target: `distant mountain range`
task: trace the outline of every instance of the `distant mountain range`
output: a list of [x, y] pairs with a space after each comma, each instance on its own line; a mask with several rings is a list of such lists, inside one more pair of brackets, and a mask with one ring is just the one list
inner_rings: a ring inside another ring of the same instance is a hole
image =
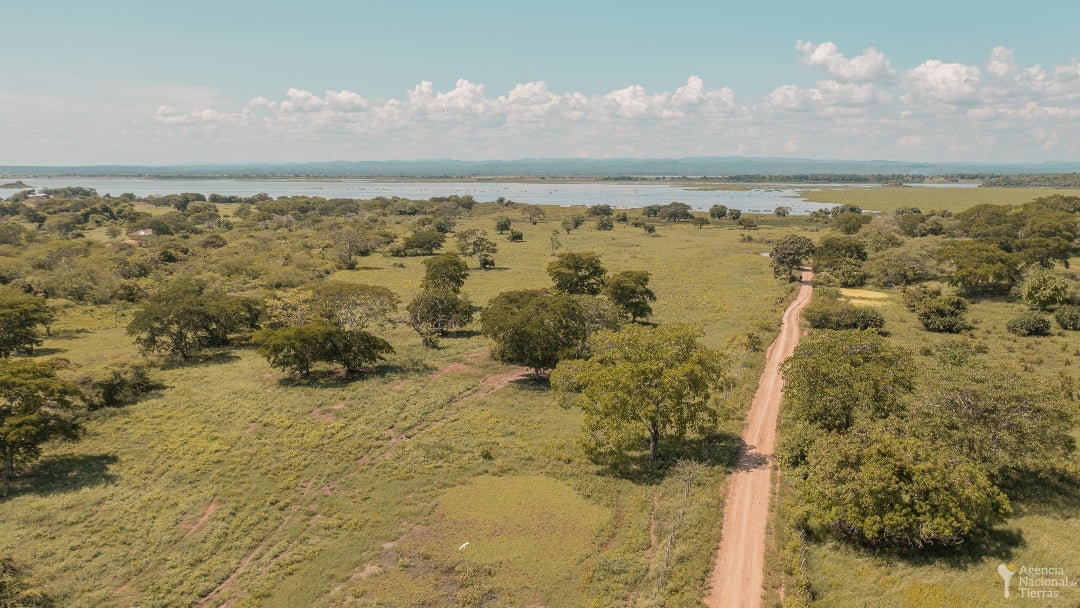
[[315, 178], [380, 177], [441, 178], [514, 177], [593, 177], [604, 178], [656, 176], [719, 177], [741, 175], [769, 175], [841, 174], [864, 175], [881, 174], [938, 175], [991, 174], [1003, 175], [1063, 173], [1080, 172], [1080, 162], [1052, 161], [1037, 163], [1017, 163], [862, 161], [751, 157], [690, 157], [661, 159], [582, 159], [566, 158], [495, 161], [465, 161], [445, 159], [402, 161], [344, 161], [305, 163], [212, 164], [159, 166], [119, 165], [57, 166], [0, 166], [0, 178], [33, 177], [105, 176], [200, 178], [283, 178], [292, 177]]

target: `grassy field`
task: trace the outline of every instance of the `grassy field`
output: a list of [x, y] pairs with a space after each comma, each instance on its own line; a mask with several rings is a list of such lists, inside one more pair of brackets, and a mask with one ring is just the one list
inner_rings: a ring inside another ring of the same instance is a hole
[[[789, 289], [773, 280], [762, 241], [792, 230], [779, 220], [745, 236], [734, 227], [660, 226], [655, 237], [624, 225], [605, 233], [588, 226], [559, 237], [563, 251], [596, 250], [610, 270], [648, 269], [653, 275], [655, 322], [689, 322], [704, 328], [704, 342], [727, 352], [737, 385], [721, 404], [732, 412], [715, 436], [690, 444], [686, 463], [616, 472], [588, 461], [576, 444], [580, 413], [555, 406], [545, 385], [521, 379], [522, 370], [488, 359], [486, 339], [471, 331], [444, 340], [438, 351], [424, 350], [414, 332], [399, 327], [383, 333], [398, 350], [373, 374], [352, 382], [330, 378], [305, 385], [290, 381], [251, 351], [238, 349], [154, 372], [164, 388], [136, 405], [94, 412], [81, 443], [49, 445], [31, 473], [7, 487], [0, 551], [25, 564], [59, 606], [606, 606], [697, 605], [711, 563], [721, 514], [719, 491], [763, 357], [741, 348], [748, 331], [770, 341]], [[65, 307], [38, 356], [68, 358], [74, 373], [140, 358], [124, 328], [128, 312], [110, 307]], [[463, 290], [479, 305], [503, 290], [546, 286], [551, 234], [565, 210], [549, 209], [549, 219], [534, 226], [507, 210], [526, 237], [523, 243], [500, 242], [496, 271], [475, 271]], [[418, 287], [421, 259], [375, 256], [335, 279], [389, 285], [406, 300]], [[497, 211], [458, 224], [492, 230]]]
[[[1034, 567], [1062, 567], [1070, 578], [1080, 579], [1080, 492], [1077, 488], [1048, 483], [1030, 488], [1027, 495], [1012, 502], [1016, 513], [985, 542], [945, 557], [929, 553], [914, 557], [886, 556], [834, 542], [808, 544], [807, 565], [818, 598], [814, 606], [834, 608], [865, 607], [882, 608], [977, 607], [1021, 604], [1028, 606], [1080, 606], [1080, 589], [1064, 589], [1059, 598], [1020, 598], [1015, 577], [1012, 600], [1002, 598], [1002, 580], [996, 569], [1001, 562]], [[971, 338], [986, 347], [986, 353], [974, 355], [974, 365], [1004, 365], [1036, 385], [1071, 386], [1074, 396], [1080, 385], [1080, 333], [1056, 331], [1048, 337], [1018, 337], [1005, 331], [1006, 320], [1028, 308], [1022, 303], [986, 300], [974, 302], [968, 317], [975, 325]], [[843, 290], [853, 303], [876, 307], [886, 318], [885, 328], [894, 340], [914, 350], [920, 372], [918, 393], [930, 393], [949, 368], [938, 363], [941, 344], [956, 337], [924, 331], [914, 314], [904, 308], [896, 291], [870, 290]]]
[[918, 207], [925, 212], [933, 209], [956, 212], [978, 204], [1022, 204], [1038, 198], [1054, 194], [1077, 195], [1077, 190], [1042, 188], [1012, 188], [982, 187], [964, 188], [942, 187], [896, 187], [846, 188], [811, 190], [802, 190], [801, 194], [807, 200], [820, 203], [853, 204], [867, 210], [882, 211], [893, 211], [900, 207]]

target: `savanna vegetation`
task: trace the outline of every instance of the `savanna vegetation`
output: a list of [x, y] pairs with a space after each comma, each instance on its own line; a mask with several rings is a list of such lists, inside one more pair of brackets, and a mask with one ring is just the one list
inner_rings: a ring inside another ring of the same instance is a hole
[[[430, 200], [233, 197], [187, 193], [158, 197], [103, 197], [84, 189], [60, 189], [45, 197], [0, 203], [0, 321], [6, 353], [0, 372], [0, 446], [6, 457], [2, 496], [6, 524], [0, 536], [4, 596], [32, 606], [220, 605], [695, 605], [704, 591], [721, 515], [719, 485], [735, 458], [742, 417], [791, 286], [775, 280], [763, 252], [802, 221], [770, 214], [758, 218], [752, 235], [729, 217], [711, 220], [676, 202], [647, 212], [603, 207], [559, 209], [450, 196]], [[618, 404], [631, 395], [652, 410], [593, 408], [592, 398]], [[640, 385], [655, 373], [667, 378], [661, 386]]]
[[[1075, 264], [1080, 244], [1080, 197], [1057, 194], [1003, 204], [977, 202], [999, 194], [981, 187], [964, 207], [958, 194], [931, 194], [945, 211], [925, 213], [899, 194], [924, 190], [897, 188], [839, 194], [846, 204], [888, 209], [851, 231], [836, 222], [845, 210], [816, 215], [827, 228], [813, 247], [816, 293], [804, 316], [812, 331], [785, 365], [786, 392], [781, 413], [779, 459], [785, 475], [776, 509], [774, 567], [785, 586], [784, 606], [862, 606], [871, 598], [878, 606], [951, 606], [998, 605], [1001, 595], [997, 564], [1077, 564], [1075, 514], [1080, 505], [1080, 470], [1076, 452], [1078, 400], [1076, 361], [1080, 354], [1080, 339], [1071, 320], [1080, 292]], [[1078, 600], [1062, 589], [1061, 601]], [[778, 277], [788, 265], [776, 261]]]

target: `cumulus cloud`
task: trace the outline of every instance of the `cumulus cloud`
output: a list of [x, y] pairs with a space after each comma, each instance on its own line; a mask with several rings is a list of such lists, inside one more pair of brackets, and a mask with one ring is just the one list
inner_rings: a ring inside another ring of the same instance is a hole
[[867, 48], [860, 54], [851, 58], [846, 58], [832, 41], [818, 44], [808, 41], [798, 41], [795, 48], [805, 55], [800, 61], [806, 66], [823, 71], [834, 80], [845, 82], [872, 82], [891, 78], [895, 73], [888, 58], [874, 47]]
[[931, 59], [906, 72], [904, 78], [904, 82], [911, 98], [954, 104], [971, 100], [979, 83], [981, 73], [978, 67], [955, 63], [946, 63], [936, 59]]
[[[895, 70], [884, 54], [870, 47], [854, 57], [845, 57], [833, 43], [798, 42], [802, 65], [822, 72], [822, 80], [812, 85], [777, 83], [760, 98], [737, 98], [735, 91], [694, 76], [663, 91], [632, 83], [601, 92], [558, 91], [542, 80], [524, 82], [492, 93], [483, 84], [462, 79], [443, 89], [426, 80], [387, 100], [344, 88], [320, 92], [290, 87], [275, 95], [265, 92], [246, 101], [224, 99], [215, 91], [152, 88], [109, 110], [111, 119], [97, 125], [95, 144], [106, 153], [139, 145], [145, 158], [164, 150], [173, 156], [158, 161], [324, 160], [346, 158], [417, 158], [450, 157], [469, 159], [581, 156], [805, 155], [810, 157], [899, 158], [930, 160], [968, 160], [1074, 158], [1080, 155], [1080, 62], [1073, 58], [1051, 66], [1025, 65], [1014, 50], [997, 45], [976, 66], [929, 57], [908, 69]], [[40, 150], [43, 159], [76, 129], [35, 117], [71, 110], [59, 100], [39, 99], [0, 92], [0, 107], [15, 108], [0, 134], [28, 160], [30, 151]]]

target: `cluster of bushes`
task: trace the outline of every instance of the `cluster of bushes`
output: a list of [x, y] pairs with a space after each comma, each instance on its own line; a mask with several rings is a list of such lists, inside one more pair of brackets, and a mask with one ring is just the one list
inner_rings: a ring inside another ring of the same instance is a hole
[[818, 289], [813, 303], [806, 307], [802, 313], [807, 322], [812, 328], [819, 329], [841, 330], [856, 329], [860, 330], [871, 329], [881, 329], [885, 322], [883, 315], [877, 310], [869, 306], [857, 306], [841, 298], [839, 292], [834, 289], [823, 288]]

